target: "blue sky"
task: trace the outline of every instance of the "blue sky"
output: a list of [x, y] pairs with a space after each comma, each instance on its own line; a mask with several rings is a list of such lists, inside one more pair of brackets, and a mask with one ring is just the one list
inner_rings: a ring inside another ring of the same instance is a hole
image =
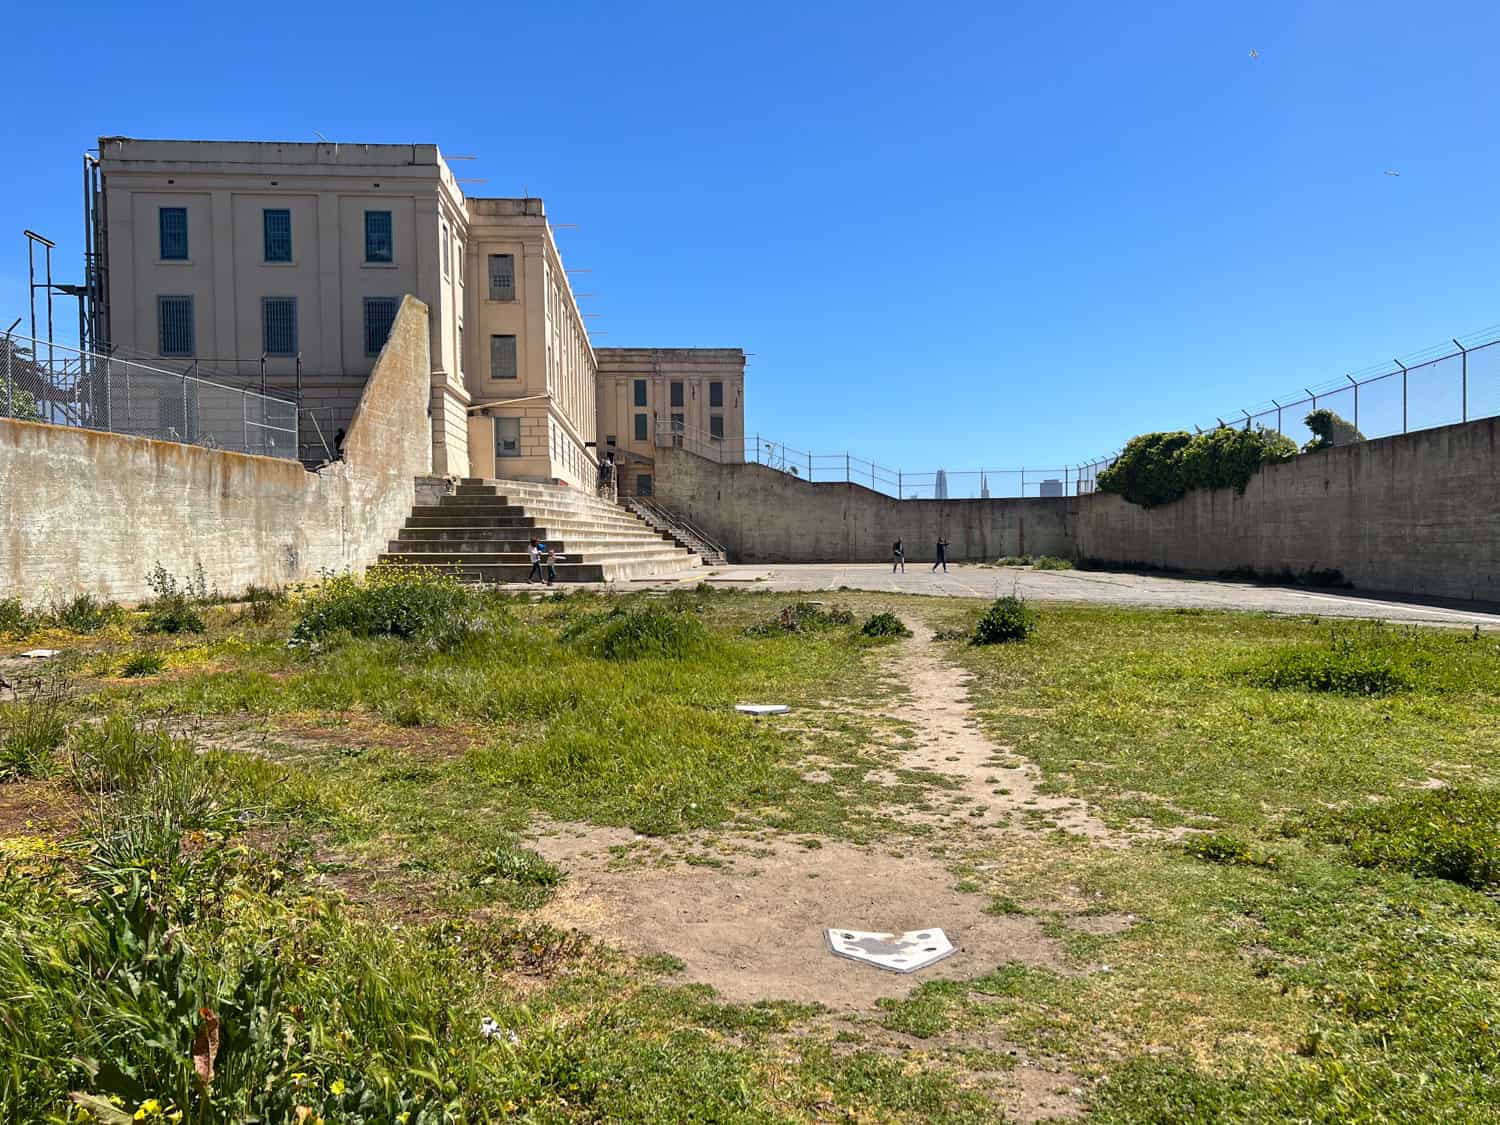
[[1191, 424], [1500, 322], [1494, 282], [1500, 154], [1490, 142], [1500, 95], [1492, 70], [1500, 7], [1491, 3], [1095, 3], [595, 4], [566, 5], [131, 5], [27, 4], [9, 13], [7, 65], [0, 78], [14, 158], [0, 180], [0, 312], [25, 312], [25, 226], [54, 236], [63, 280], [80, 272], [79, 156], [99, 135], [361, 141], [429, 141], [479, 159], [457, 166], [475, 194], [544, 196], [570, 265], [584, 268], [599, 345], [742, 346], [753, 355], [747, 381], [748, 427], [805, 449], [848, 449], [909, 471], [989, 465], [1059, 466], [1111, 451], [1136, 432]]

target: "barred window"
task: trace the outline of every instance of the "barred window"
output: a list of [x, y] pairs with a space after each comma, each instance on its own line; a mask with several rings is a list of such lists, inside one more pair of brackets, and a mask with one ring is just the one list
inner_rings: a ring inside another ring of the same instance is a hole
[[292, 263], [292, 238], [290, 209], [264, 209], [263, 216], [264, 261], [268, 263]]
[[724, 416], [721, 414], [710, 415], [710, 437], [715, 440], [723, 440], [724, 434]]
[[515, 283], [514, 256], [510, 254], [493, 254], [488, 256], [489, 284], [489, 299], [499, 301], [511, 301], [515, 299]]
[[397, 312], [399, 300], [394, 297], [365, 297], [363, 307], [363, 318], [365, 354], [372, 357], [377, 356], [387, 340]]
[[264, 297], [262, 301], [263, 339], [263, 352], [271, 356], [294, 356], [297, 352], [297, 318], [296, 299], [292, 297]]
[[670, 384], [670, 405], [673, 407], [682, 407], [684, 404], [684, 384], [680, 381], [672, 381]]
[[648, 419], [646, 413], [638, 413], [634, 415], [634, 440], [643, 442], [648, 440]]
[[496, 417], [494, 421], [495, 439], [495, 454], [497, 458], [521, 456], [520, 442], [521, 428], [521, 417]]
[[634, 405], [638, 407], [643, 407], [647, 405], [647, 381], [639, 379], [634, 381]]
[[164, 357], [190, 357], [194, 355], [194, 331], [193, 300], [192, 296], [158, 296], [159, 354]]
[[710, 399], [709, 404], [711, 408], [722, 408], [724, 399], [723, 392], [723, 383], [719, 381], [710, 381], [709, 388]]
[[159, 211], [159, 221], [160, 259], [164, 261], [185, 261], [189, 258], [187, 209], [183, 207], [161, 207]]
[[490, 340], [490, 378], [495, 379], [514, 379], [518, 378], [517, 359], [517, 337], [513, 335], [491, 335]]
[[393, 262], [392, 212], [386, 211], [364, 211], [365, 235], [365, 261], [369, 263], [388, 263]]

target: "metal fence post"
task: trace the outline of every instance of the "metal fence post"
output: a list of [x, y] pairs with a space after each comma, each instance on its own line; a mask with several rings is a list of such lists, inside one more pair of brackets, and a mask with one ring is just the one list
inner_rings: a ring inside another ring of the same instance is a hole
[[1461, 420], [1467, 423], [1467, 388], [1468, 384], [1467, 373], [1467, 349], [1454, 337], [1453, 342], [1459, 349], [1462, 356], [1462, 393]]
[[1408, 418], [1408, 368], [1399, 361], [1399, 359], [1393, 360], [1401, 370], [1403, 378], [1402, 382], [1403, 394], [1403, 434], [1407, 432]]
[[6, 345], [6, 417], [14, 417], [14, 377], [11, 357], [13, 352], [13, 347], [11, 334], [8, 330], [5, 337]]
[[898, 500], [904, 499], [904, 487], [903, 472], [898, 469]]
[[1353, 419], [1354, 428], [1357, 432], [1359, 428], [1359, 383], [1350, 375], [1346, 374], [1346, 379], [1350, 382], [1353, 387], [1354, 404]]
[[191, 440], [188, 422], [188, 382], [186, 378], [182, 379], [182, 427], [183, 431], [182, 440], [186, 442]]
[[846, 483], [851, 483], [850, 455], [846, 450]]
[[1282, 409], [1281, 404], [1274, 399], [1270, 399], [1277, 408], [1277, 431], [1279, 434], [1283, 433], [1282, 420]]

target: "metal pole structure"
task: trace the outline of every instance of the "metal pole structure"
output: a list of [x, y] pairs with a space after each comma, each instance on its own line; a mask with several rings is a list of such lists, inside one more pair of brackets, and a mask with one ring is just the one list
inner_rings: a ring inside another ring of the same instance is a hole
[[22, 318], [18, 317], [5, 332], [5, 345], [6, 402], [5, 418], [14, 418], [14, 379], [12, 363], [13, 348], [12, 341], [12, 333], [15, 326]]
[[182, 380], [182, 435], [181, 440], [185, 442], [189, 441], [188, 408], [188, 381], [185, 376]]
[[1316, 412], [1317, 406], [1317, 394], [1310, 389], [1304, 387], [1304, 390], [1311, 396], [1312, 408]]
[[[300, 351], [296, 354], [296, 395], [297, 405], [300, 409], [300, 403], [303, 396], [302, 373], [302, 357]], [[722, 446], [720, 452], [720, 460], [722, 463]]]
[[1462, 357], [1462, 410], [1461, 417], [1462, 421], [1467, 422], [1467, 388], [1468, 384], [1467, 371], [1467, 349], [1454, 337], [1453, 342], [1460, 350]]
[[1274, 399], [1272, 399], [1273, 405], [1275, 405], [1277, 409], [1277, 429], [1278, 433], [1282, 433], [1282, 406]]
[[51, 265], [51, 251], [54, 245], [49, 240], [46, 244], [45, 253], [46, 293], [48, 345], [48, 378], [49, 382], [54, 378], [55, 358], [53, 343], [54, 337], [53, 308], [53, 283]]
[[261, 393], [263, 399], [266, 395], [267, 388], [266, 377], [267, 355], [264, 352], [260, 358], [260, 371]]
[[1246, 425], [1244, 429], [1248, 432], [1251, 429], [1250, 424], [1253, 416], [1246, 410], [1242, 407], [1242, 412], [1245, 416]]
[[850, 483], [851, 479], [850, 472], [850, 454], [846, 450], [846, 483]]
[[810, 451], [807, 456], [808, 460], [808, 479], [810, 483], [813, 479], [813, 456]]
[[761, 443], [759, 434], [757, 431], [756, 438], [756, 462], [760, 464], [761, 458]]
[[904, 475], [902, 471], [898, 469], [898, 500], [904, 499]]
[[1353, 387], [1354, 405], [1354, 412], [1353, 422], [1355, 430], [1359, 431], [1359, 395], [1358, 397], [1359, 383], [1350, 375], [1346, 374], [1346, 378]]
[[1020, 473], [1021, 481], [1020, 493], [1022, 498], [1026, 496], [1025, 489], [1025, 471], [1023, 466]]
[[1408, 418], [1408, 368], [1399, 361], [1399, 359], [1393, 360], [1401, 370], [1403, 377], [1402, 385], [1403, 391], [1403, 434], [1407, 432]]

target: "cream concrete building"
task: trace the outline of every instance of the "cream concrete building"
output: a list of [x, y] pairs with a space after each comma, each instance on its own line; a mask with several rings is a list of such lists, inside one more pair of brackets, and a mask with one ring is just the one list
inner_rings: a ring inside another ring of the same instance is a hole
[[744, 461], [744, 351], [730, 348], [601, 348], [595, 350], [598, 363], [598, 429], [602, 450], [616, 452], [621, 495], [651, 496], [654, 483], [654, 450], [660, 442], [725, 462]]
[[691, 446], [701, 434], [706, 453], [743, 457], [743, 352], [733, 349], [594, 349], [540, 199], [467, 198], [435, 145], [140, 140], [100, 138], [101, 197], [93, 202], [104, 281], [103, 309], [95, 316], [95, 334], [120, 354], [244, 386], [264, 369], [268, 384], [278, 392], [300, 391], [300, 452], [314, 461], [346, 426], [404, 294], [413, 294], [431, 309], [433, 471], [439, 474], [557, 481], [592, 488], [606, 431], [629, 470], [622, 493], [650, 492], [654, 434], [675, 424]]

